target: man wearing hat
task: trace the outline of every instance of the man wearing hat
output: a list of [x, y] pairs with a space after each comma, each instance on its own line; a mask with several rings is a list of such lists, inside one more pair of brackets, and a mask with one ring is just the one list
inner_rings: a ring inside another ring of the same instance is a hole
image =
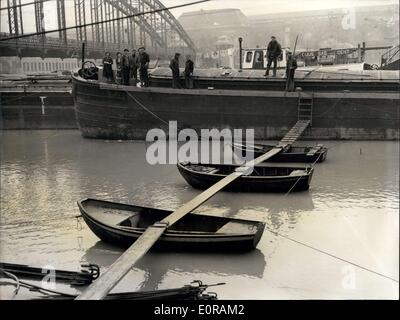
[[147, 87], [149, 86], [148, 71], [150, 59], [149, 55], [145, 52], [145, 48], [144, 47], [140, 47], [139, 50], [139, 58], [138, 56], [139, 64], [139, 74], [140, 76], [141, 86]]
[[293, 55], [292, 52], [288, 51], [287, 54], [286, 74], [286, 91], [294, 91], [294, 79], [295, 71], [297, 68], [297, 61]]
[[132, 59], [130, 55], [129, 56], [129, 51], [128, 49], [124, 49], [124, 52], [122, 56], [121, 66], [122, 78], [122, 84], [125, 85], [130, 85], [130, 78], [132, 63]]
[[131, 74], [131, 78], [133, 78], [134, 82], [134, 86], [136, 86], [138, 82], [138, 75], [137, 77], [139, 61], [139, 56], [136, 51], [136, 49], [132, 49], [132, 59]]
[[268, 45], [267, 50], [267, 56], [266, 54], [267, 60], [267, 67], [266, 71], [265, 76], [268, 76], [271, 65], [273, 62], [273, 74], [274, 78], [276, 76], [277, 62], [278, 58], [282, 53], [281, 45], [277, 41], [275, 36], [271, 36], [271, 40]]
[[194, 63], [191, 59], [191, 57], [190, 55], [186, 55], [185, 70], [184, 69], [185, 81], [185, 88], [188, 89], [193, 89], [194, 86], [193, 81]]
[[175, 53], [175, 54], [174, 58], [170, 61], [170, 65], [169, 66], [172, 72], [172, 86], [174, 89], [181, 88], [180, 82], [180, 78], [179, 61], [180, 53]]

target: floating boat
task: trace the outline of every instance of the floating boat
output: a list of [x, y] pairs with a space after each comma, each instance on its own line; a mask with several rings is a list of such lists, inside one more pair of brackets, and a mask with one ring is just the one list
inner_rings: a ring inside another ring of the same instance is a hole
[[[271, 158], [268, 159], [268, 162], [287, 162], [306, 163], [310, 163], [321, 162], [325, 161], [327, 155], [328, 149], [322, 145], [310, 146], [294, 146], [290, 145], [279, 153]], [[242, 145], [244, 144], [233, 143], [232, 147], [234, 151], [238, 151], [244, 153], [253, 153], [255, 159], [256, 158], [266, 153], [272, 149], [274, 145], [259, 144], [255, 144], [250, 146]]]
[[[194, 249], [211, 251], [218, 250], [250, 250], [256, 247], [264, 231], [264, 224], [256, 221], [245, 220], [196, 214], [190, 213], [165, 231], [154, 247], [178, 250]], [[171, 211], [92, 199], [78, 201], [79, 209], [87, 225], [101, 240], [120, 246], [130, 246], [147, 228], [171, 214]]]
[[[223, 190], [227, 191], [244, 192], [279, 192], [298, 191], [308, 190], [309, 188], [313, 173], [313, 167], [293, 167], [281, 166], [270, 164], [266, 165], [262, 164], [255, 167], [251, 174], [241, 176], [230, 184]], [[186, 162], [178, 163], [179, 172], [188, 183], [195, 188], [200, 189], [207, 189], [220, 180], [242, 167], [234, 165], [216, 164], [197, 164]]]
[[179, 129], [190, 128], [200, 134], [202, 129], [253, 129], [255, 138], [261, 140], [269, 139], [280, 140], [285, 133], [298, 119], [300, 106], [306, 102], [312, 109], [312, 132], [303, 138], [334, 139], [399, 139], [398, 125], [399, 97], [398, 93], [399, 73], [394, 71], [363, 71], [361, 75], [316, 73], [298, 73], [295, 86], [303, 89], [293, 92], [284, 91], [286, 80], [282, 78], [263, 78], [263, 70], [230, 71], [228, 76], [214, 75], [213, 71], [195, 70], [195, 89], [171, 89], [170, 70], [156, 69], [151, 76], [151, 86], [143, 88], [104, 83], [100, 80], [85, 79], [77, 72], [72, 75], [73, 88], [72, 92], [77, 122], [82, 135], [88, 138], [113, 139], [145, 139], [149, 129], [159, 128], [168, 134], [168, 121], [177, 121]]

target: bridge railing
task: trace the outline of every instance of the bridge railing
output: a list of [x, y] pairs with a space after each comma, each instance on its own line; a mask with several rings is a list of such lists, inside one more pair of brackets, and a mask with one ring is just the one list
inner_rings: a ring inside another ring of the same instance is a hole
[[382, 66], [387, 65], [397, 60], [399, 60], [400, 56], [400, 45], [398, 45], [390, 49], [384, 54], [383, 54], [381, 58], [381, 62]]

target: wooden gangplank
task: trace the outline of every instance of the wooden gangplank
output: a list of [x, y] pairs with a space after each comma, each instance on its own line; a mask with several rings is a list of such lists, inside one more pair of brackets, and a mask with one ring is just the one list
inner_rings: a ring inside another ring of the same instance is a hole
[[[243, 166], [239, 167], [231, 174], [222, 179], [212, 186], [176, 210], [168, 216], [147, 229], [100, 277], [76, 298], [76, 300], [99, 300], [104, 298], [115, 286], [131, 269], [139, 259], [145, 255], [166, 230], [186, 215], [190, 213], [225, 187], [243, 175], [249, 174], [254, 166], [263, 162], [282, 151], [286, 147], [295, 141], [306, 128], [310, 121], [298, 121], [295, 125], [275, 147], [266, 153], [255, 159], [247, 162]], [[290, 132], [290, 139], [287, 138]]]
[[288, 145], [289, 145], [295, 142], [310, 124], [310, 120], [298, 120], [296, 123], [289, 131], [280, 141], [277, 146]]

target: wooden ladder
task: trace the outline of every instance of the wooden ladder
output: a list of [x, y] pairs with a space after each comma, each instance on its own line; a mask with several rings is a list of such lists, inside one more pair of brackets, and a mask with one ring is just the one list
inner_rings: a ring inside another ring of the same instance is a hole
[[309, 97], [305, 97], [299, 96], [298, 101], [298, 120], [309, 120], [309, 125], [311, 126], [312, 125], [313, 107], [313, 94]]

